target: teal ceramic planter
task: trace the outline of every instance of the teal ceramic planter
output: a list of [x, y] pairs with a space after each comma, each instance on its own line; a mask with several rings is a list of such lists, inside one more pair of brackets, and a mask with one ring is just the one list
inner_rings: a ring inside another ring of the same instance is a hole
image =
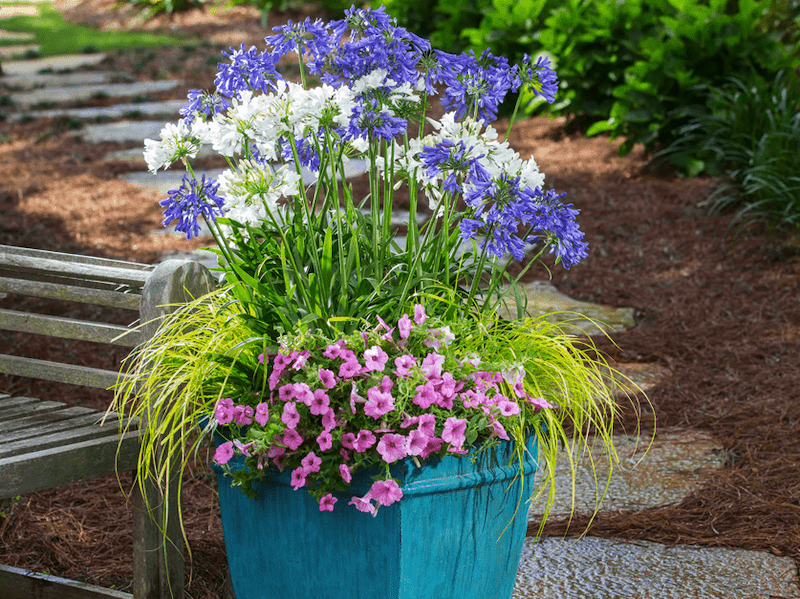
[[[317, 502], [303, 490], [293, 491], [288, 470], [256, 485], [258, 500], [245, 497], [216, 466], [226, 548], [236, 599], [508, 599], [512, 593], [527, 527], [527, 500], [531, 496], [537, 463], [529, 456], [524, 463], [524, 485], [514, 479], [519, 468], [507, 466], [510, 446], [506, 444], [494, 452], [483, 452], [473, 464], [468, 458], [447, 457], [418, 469], [407, 459], [393, 467], [393, 474], [402, 481], [403, 499], [392, 506], [379, 508], [376, 518], [347, 505], [351, 495], [364, 496], [373, 481], [366, 472], [353, 476], [350, 495], [342, 495], [332, 512], [320, 512]], [[537, 456], [538, 442], [533, 436], [528, 445], [531, 456]], [[235, 468], [244, 466], [241, 458], [228, 464]]]

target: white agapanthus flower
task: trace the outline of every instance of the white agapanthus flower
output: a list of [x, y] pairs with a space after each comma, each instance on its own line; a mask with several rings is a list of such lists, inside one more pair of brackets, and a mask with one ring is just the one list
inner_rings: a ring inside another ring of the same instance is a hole
[[178, 160], [184, 157], [195, 158], [200, 148], [200, 143], [193, 135], [190, 129], [185, 122], [183, 118], [176, 123], [166, 123], [160, 133], [160, 140], [144, 139], [144, 158], [148, 166], [149, 171], [155, 174], [161, 168], [165, 169]]
[[251, 159], [240, 160], [236, 169], [225, 170], [218, 178], [219, 188], [218, 192], [225, 200], [226, 217], [244, 224], [256, 225], [263, 221], [270, 222], [269, 214], [280, 223], [284, 220], [286, 209], [278, 203], [280, 198], [298, 194], [301, 177], [288, 165], [283, 165], [276, 169], [271, 165]]

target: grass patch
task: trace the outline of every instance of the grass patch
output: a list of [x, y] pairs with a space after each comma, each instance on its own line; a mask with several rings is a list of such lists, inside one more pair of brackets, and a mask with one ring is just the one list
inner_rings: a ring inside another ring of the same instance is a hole
[[[95, 30], [67, 22], [59, 12], [54, 9], [51, 3], [37, 4], [39, 11], [38, 16], [16, 16], [0, 20], [0, 28], [16, 32], [31, 32], [35, 36], [31, 43], [39, 44], [39, 53], [43, 56], [65, 54], [78, 54], [90, 51], [103, 51], [123, 48], [168, 46], [196, 44], [195, 38], [159, 35], [143, 32], [111, 32]], [[18, 40], [1, 40], [0, 45], [20, 45]]]

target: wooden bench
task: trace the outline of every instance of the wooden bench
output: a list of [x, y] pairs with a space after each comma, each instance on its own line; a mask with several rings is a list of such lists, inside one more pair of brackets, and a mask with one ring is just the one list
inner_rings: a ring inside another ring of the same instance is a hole
[[[206, 268], [196, 262], [171, 260], [156, 266], [0, 245], [0, 296], [29, 296], [62, 302], [76, 302], [131, 310], [132, 319], [148, 324], [137, 331], [126, 326], [32, 313], [28, 308], [14, 310], [0, 309], [1, 330], [132, 347], [154, 333], [158, 320], [171, 306], [202, 295], [215, 287], [216, 281]], [[0, 394], [0, 500], [110, 474], [136, 469], [139, 447], [139, 432], [135, 421], [123, 435], [116, 418], [110, 418], [100, 427], [99, 420], [104, 414], [85, 407], [70, 407], [60, 402]], [[173, 502], [165, 507], [150, 485], [146, 503], [134, 484], [133, 595], [0, 565], [0, 596], [4, 599], [50, 598], [69, 599], [131, 598], [140, 599], [183, 598], [183, 544], [177, 517], [179, 507]], [[117, 381], [117, 372], [84, 366], [24, 357], [24, 347], [14, 347], [14, 355], [0, 353], [0, 373], [107, 390]], [[164, 509], [170, 510], [169, 543], [164, 543], [158, 525]]]

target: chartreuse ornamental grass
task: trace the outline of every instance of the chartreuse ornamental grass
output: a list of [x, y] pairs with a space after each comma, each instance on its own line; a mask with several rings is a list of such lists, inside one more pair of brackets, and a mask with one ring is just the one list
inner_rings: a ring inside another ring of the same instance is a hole
[[[39, 54], [44, 55], [77, 54], [89, 51], [101, 51], [124, 48], [169, 46], [189, 44], [198, 41], [184, 36], [167, 36], [141, 32], [124, 32], [100, 31], [67, 22], [59, 12], [54, 9], [51, 3], [38, 3], [29, 5], [38, 8], [38, 16], [15, 16], [5, 19], [0, 19], [0, 29], [17, 32], [31, 32], [35, 36], [31, 43], [39, 44]], [[12, 40], [0, 40], [0, 45], [18, 45], [20, 41]]]

